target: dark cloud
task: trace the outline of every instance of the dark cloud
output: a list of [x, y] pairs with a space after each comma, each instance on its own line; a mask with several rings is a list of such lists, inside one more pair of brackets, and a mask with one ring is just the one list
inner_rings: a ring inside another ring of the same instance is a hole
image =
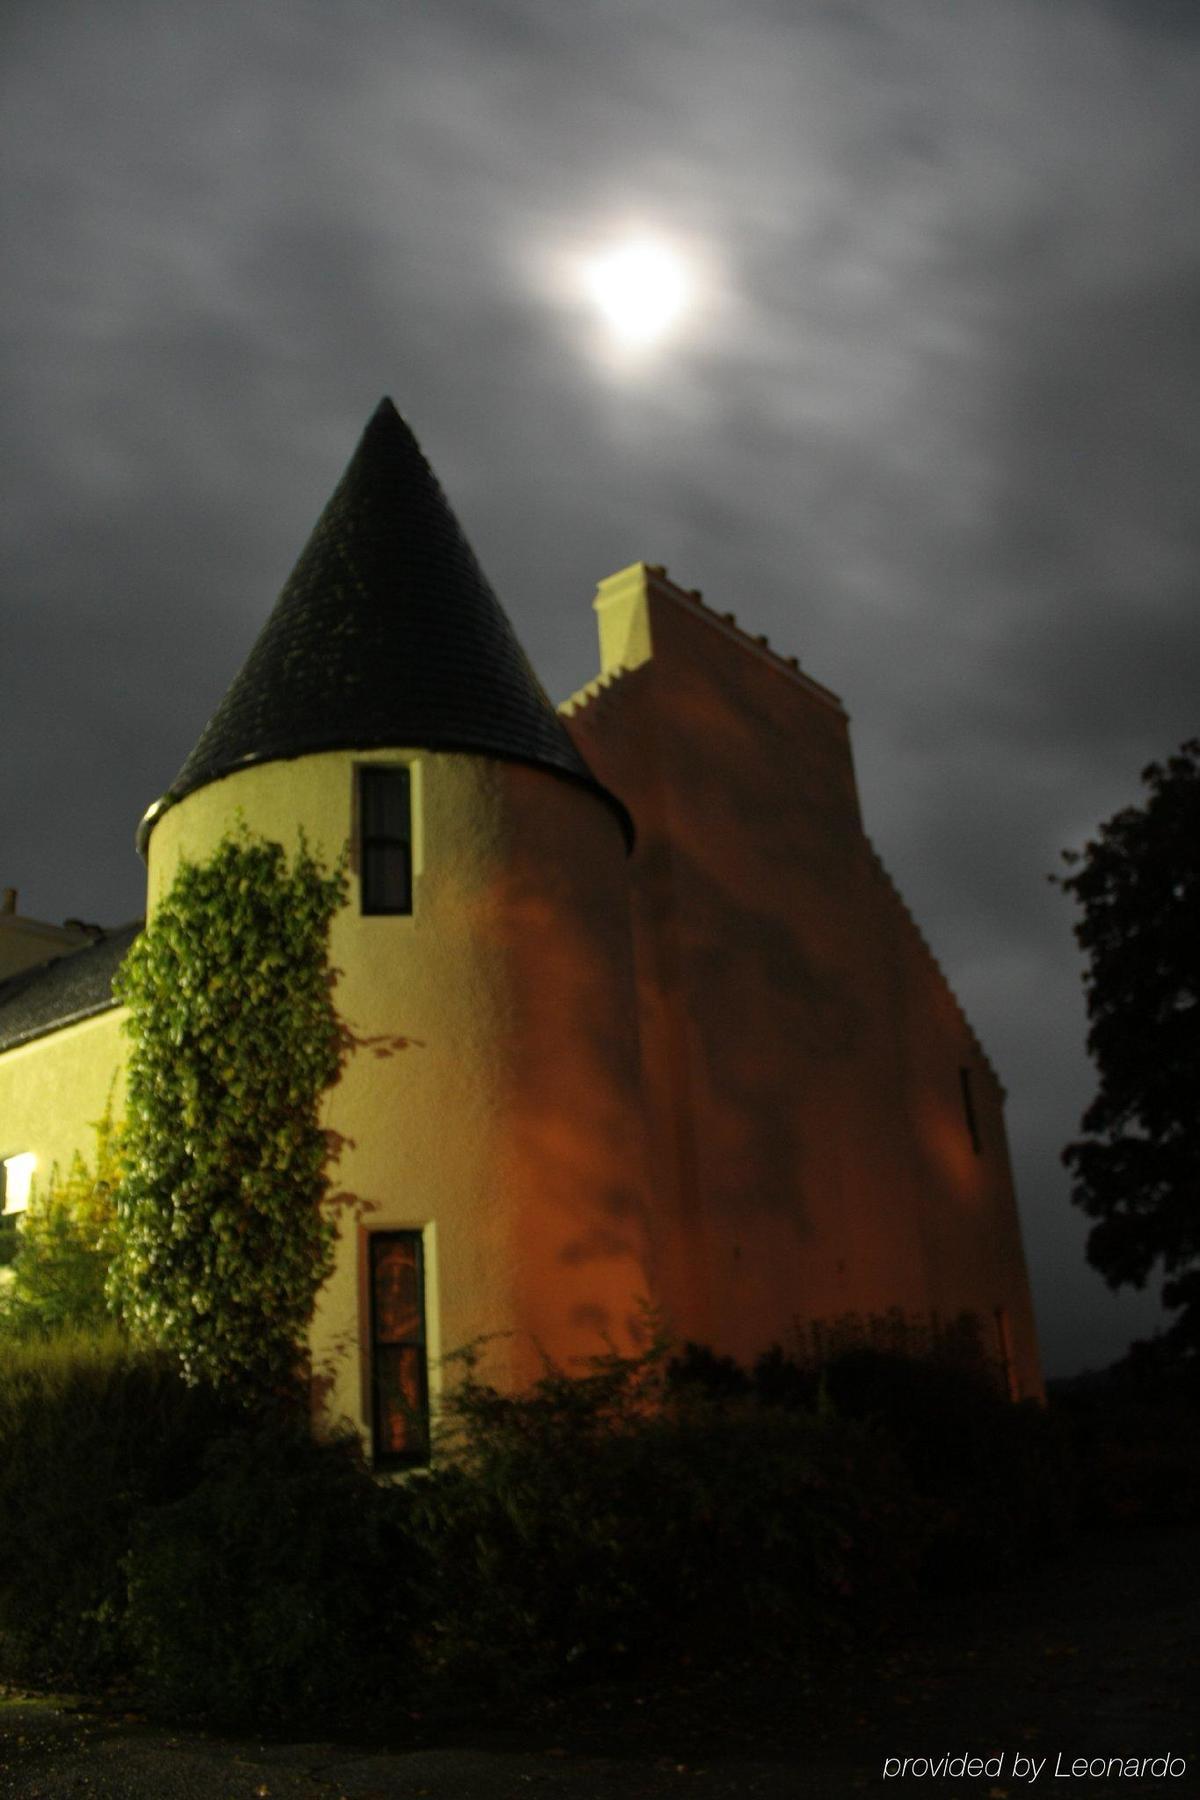
[[[1069, 905], [1043, 876], [1105, 816], [1136, 797], [1139, 768], [1197, 729], [1196, 323], [1200, 285], [1200, 42], [1185, 0], [862, 0], [799, 8], [776, 1], [450, 0], [434, 9], [352, 0], [341, 7], [30, 3], [3, 13], [4, 394], [4, 878], [42, 916], [129, 917], [142, 903], [131, 832], [143, 807], [172, 777], [244, 655], [380, 393], [389, 390], [415, 426], [550, 690], [565, 696], [596, 670], [590, 600], [596, 580], [640, 556], [665, 563], [844, 695], [850, 709], [868, 825], [1008, 1083], [1014, 1151], [1049, 1367], [1106, 1361], [1150, 1316], [1088, 1274], [1057, 1153], [1074, 1131], [1090, 1085]], [[561, 280], [563, 261], [634, 220], [672, 232], [703, 269], [703, 303], [674, 347], [632, 379], [604, 360], [592, 322]]]

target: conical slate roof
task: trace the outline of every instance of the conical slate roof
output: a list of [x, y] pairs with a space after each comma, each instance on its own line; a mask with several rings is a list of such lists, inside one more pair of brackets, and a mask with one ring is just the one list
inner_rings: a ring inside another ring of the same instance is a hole
[[532, 764], [589, 787], [617, 811], [629, 839], [633, 830], [624, 807], [598, 783], [578, 752], [522, 649], [412, 433], [387, 397], [380, 402], [253, 649], [165, 796], [147, 811], [138, 836], [142, 850], [160, 813], [183, 796], [246, 765], [326, 750], [395, 746], [467, 751]]

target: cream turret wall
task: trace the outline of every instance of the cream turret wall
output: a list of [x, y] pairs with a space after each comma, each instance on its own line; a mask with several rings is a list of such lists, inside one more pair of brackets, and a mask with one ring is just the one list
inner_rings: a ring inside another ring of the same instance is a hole
[[319, 1297], [312, 1332], [314, 1364], [327, 1380], [327, 1412], [369, 1429], [366, 1350], [366, 1235], [373, 1229], [421, 1229], [426, 1241], [428, 1330], [436, 1396], [436, 1358], [491, 1333], [513, 1333], [489, 1347], [489, 1375], [517, 1382], [539, 1372], [542, 1352], [564, 1361], [635, 1341], [641, 1300], [649, 1295], [636, 1022], [621, 828], [612, 809], [581, 786], [537, 769], [474, 755], [399, 751], [324, 753], [250, 767], [193, 792], [161, 814], [149, 841], [149, 917], [183, 857], [203, 858], [236, 822], [294, 848], [300, 830], [329, 863], [354, 839], [354, 771], [360, 764], [406, 762], [412, 771], [414, 892], [412, 916], [362, 917], [353, 855], [350, 900], [332, 922], [331, 960], [339, 972], [334, 1001], [359, 1042], [325, 1107], [325, 1123], [345, 1141], [334, 1176], [340, 1236], [336, 1270]]
[[[629, 869], [655, 1211], [654, 1264], [664, 1305], [678, 1332], [745, 1359], [814, 1321], [900, 1309], [920, 1320], [975, 1312], [989, 1349], [1007, 1356], [1014, 1392], [1040, 1393], [1039, 1364], [1003, 1128], [1002, 1093], [959, 1007], [863, 835], [845, 711], [828, 690], [641, 563], [602, 583], [597, 600], [604, 674], [563, 709], [572, 736], [599, 779], [623, 798], [637, 822], [638, 842]], [[981, 1143], [974, 1149], [962, 1098], [962, 1069], [969, 1069]]]

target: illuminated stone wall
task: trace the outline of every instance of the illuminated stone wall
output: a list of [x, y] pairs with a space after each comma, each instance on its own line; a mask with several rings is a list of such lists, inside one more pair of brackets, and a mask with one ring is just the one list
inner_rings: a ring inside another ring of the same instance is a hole
[[[837, 698], [658, 573], [638, 564], [603, 583], [597, 596], [603, 675], [563, 709], [569, 729], [596, 776], [629, 806], [639, 834], [630, 874], [659, 1290], [679, 1332], [742, 1358], [795, 1339], [795, 1326], [900, 1308], [918, 1320], [975, 1312], [990, 1350], [999, 1350], [1002, 1313], [1015, 1389], [1040, 1393], [1038, 1355], [1006, 1147], [1000, 1088], [953, 995], [862, 833], [846, 716]], [[960, 1070], [969, 1069], [981, 1147], [975, 1152], [964, 1106]]]

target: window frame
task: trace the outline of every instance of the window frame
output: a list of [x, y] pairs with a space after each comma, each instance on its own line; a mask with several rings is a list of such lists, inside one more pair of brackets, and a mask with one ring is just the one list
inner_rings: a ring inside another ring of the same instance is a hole
[[[358, 863], [360, 914], [366, 917], [412, 917], [414, 910], [414, 888], [413, 771], [409, 763], [372, 762], [356, 764], [355, 769], [356, 849]], [[406, 831], [403, 837], [391, 832], [368, 831], [368, 817], [371, 810], [367, 792], [370, 782], [383, 779], [403, 784]], [[403, 850], [406, 877], [404, 903], [399, 905], [383, 904], [379, 898], [378, 885], [372, 878], [372, 853], [398, 848]]]
[[[383, 1228], [366, 1232], [366, 1263], [369, 1339], [368, 1379], [373, 1468], [382, 1472], [428, 1466], [429, 1461], [431, 1421], [428, 1356], [427, 1284], [425, 1262], [425, 1232], [419, 1228]], [[386, 1450], [382, 1448], [381, 1411], [380, 1348], [416, 1348], [419, 1379], [419, 1419], [422, 1441], [408, 1450]], [[379, 1330], [376, 1267], [377, 1246], [399, 1239], [414, 1244], [417, 1285], [417, 1334], [415, 1338], [381, 1340]]]

